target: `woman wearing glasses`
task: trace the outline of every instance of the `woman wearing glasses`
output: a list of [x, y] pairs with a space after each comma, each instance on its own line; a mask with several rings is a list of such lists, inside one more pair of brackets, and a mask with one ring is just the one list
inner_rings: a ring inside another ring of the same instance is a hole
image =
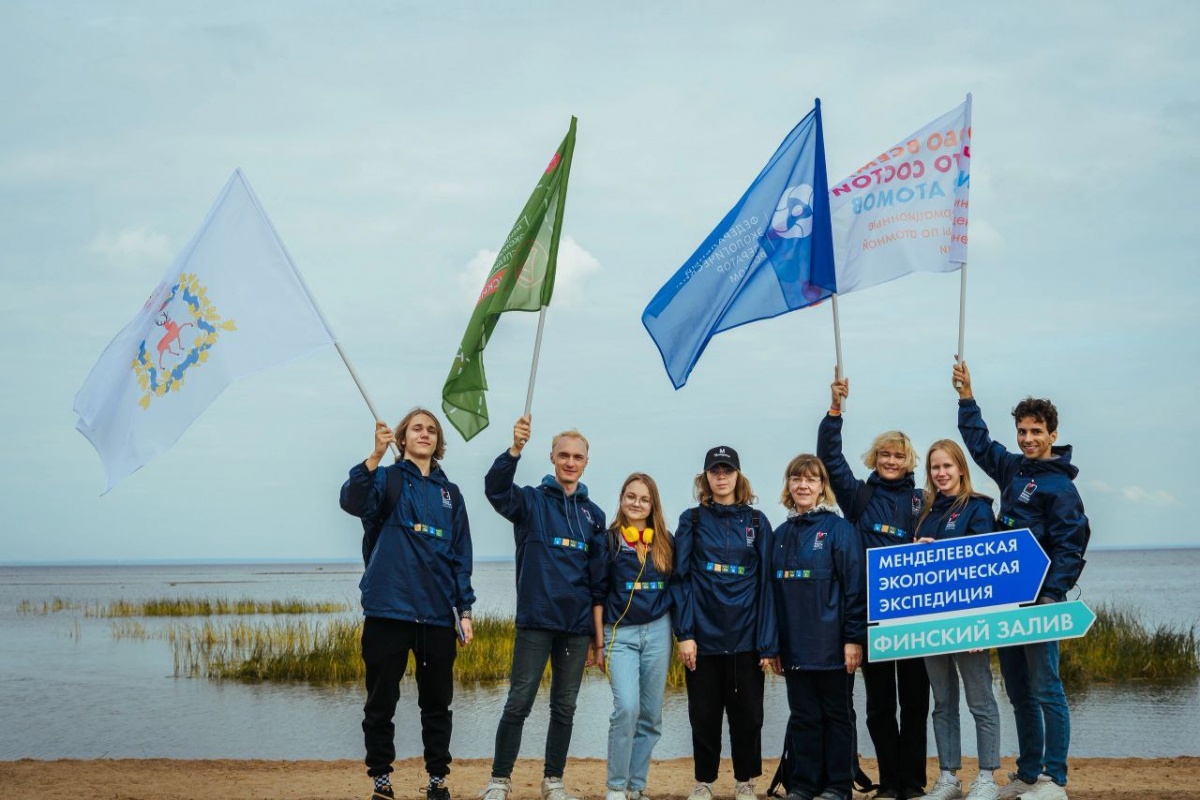
[[596, 659], [609, 678], [615, 704], [610, 718], [607, 770], [607, 800], [644, 800], [652, 752], [661, 735], [663, 697], [671, 650], [671, 597], [667, 586], [675, 564], [673, 538], [667, 529], [656, 482], [645, 473], [633, 473], [625, 480], [620, 493], [618, 510], [602, 544], [592, 552]]

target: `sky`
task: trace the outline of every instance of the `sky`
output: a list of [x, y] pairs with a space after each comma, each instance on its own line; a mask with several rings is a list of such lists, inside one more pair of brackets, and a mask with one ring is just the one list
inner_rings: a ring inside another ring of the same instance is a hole
[[[829, 178], [837, 180], [974, 93], [966, 350], [977, 398], [996, 439], [1016, 450], [1010, 408], [1025, 395], [1050, 396], [1060, 408], [1060, 443], [1071, 443], [1096, 548], [1193, 546], [1186, 470], [1200, 443], [1195, 406], [1200, 337], [1195, 186], [1200, 173], [1199, 5], [1193, 3], [687, 2], [598, 3], [18, 2], [0, 3], [0, 242], [0, 462], [3, 472], [0, 562], [357, 558], [362, 529], [336, 506], [341, 481], [372, 449], [372, 417], [333, 348], [231, 385], [170, 450], [106, 494], [99, 456], [74, 428], [73, 397], [108, 342], [134, 316], [236, 167], [243, 170], [384, 417], [394, 422], [415, 404], [439, 409], [441, 387], [491, 261], [574, 115], [579, 119], [555, 299], [547, 314], [529, 444], [517, 480], [535, 484], [549, 469], [549, 436], [575, 426], [590, 437], [589, 494], [611, 514], [624, 475], [641, 470], [656, 476], [669, 520], [691, 505], [690, 486], [709, 446], [735, 446], [768, 518], [781, 521], [782, 468], [794, 454], [813, 451], [835, 359], [828, 303], [716, 336], [683, 389], [674, 391], [639, 317], [645, 305], [739, 197], [789, 130], [821, 98]], [[950, 371], [957, 343], [959, 276], [917, 274], [840, 299], [845, 368], [852, 382], [844, 435], [852, 464], [881, 429], [904, 429], [922, 452], [933, 439], [958, 436]], [[511, 528], [486, 505], [481, 480], [523, 408], [537, 316], [506, 314], [485, 354], [493, 425], [467, 444], [451, 429], [444, 468], [466, 495], [477, 558], [512, 557]]]

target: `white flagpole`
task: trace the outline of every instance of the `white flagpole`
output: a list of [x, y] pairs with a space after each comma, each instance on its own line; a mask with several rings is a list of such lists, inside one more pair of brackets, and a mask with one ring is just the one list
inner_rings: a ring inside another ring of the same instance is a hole
[[[290, 267], [321, 321], [332, 339], [336, 350], [343, 361], [375, 420], [379, 422], [385, 422], [382, 418], [366, 390], [355, 369], [342, 347], [325, 316], [270, 218], [262, 207], [257, 196], [239, 168], [236, 171], [260, 215], [270, 228]], [[397, 458], [401, 455], [397, 446], [393, 441], [391, 447]]]
[[[834, 330], [836, 363], [835, 367], [836, 371], [835, 375], [839, 381], [844, 377], [841, 337], [838, 305], [838, 295], [836, 292], [831, 295]], [[848, 398], [842, 398], [841, 409], [845, 410]]]
[[956, 360], [960, 363], [965, 359], [965, 317], [967, 290], [967, 265], [964, 261], [961, 266], [960, 275], [960, 301], [959, 316], [958, 347], [956, 356]]
[[528, 386], [524, 415], [528, 417], [531, 413], [532, 402], [543, 334], [547, 305], [542, 305], [539, 313], [538, 324]]

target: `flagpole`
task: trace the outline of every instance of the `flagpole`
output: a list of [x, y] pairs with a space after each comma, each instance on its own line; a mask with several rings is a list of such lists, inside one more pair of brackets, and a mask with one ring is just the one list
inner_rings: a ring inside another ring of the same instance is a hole
[[[958, 343], [956, 357], [956, 362], [960, 364], [965, 360], [965, 318], [967, 287], [967, 263], [963, 262], [960, 269], [960, 297]], [[956, 380], [955, 387], [961, 389], [961, 382]]]
[[542, 304], [539, 314], [538, 324], [529, 380], [524, 415], [529, 417], [531, 413], [533, 395], [535, 384], [541, 346], [547, 306]]
[[[355, 384], [367, 405], [376, 422], [385, 422], [382, 418], [360, 379], [356, 370], [346, 354], [314, 296], [270, 218], [262, 207], [256, 194], [239, 168], [235, 172], [242, 182], [261, 217], [267, 223], [289, 266], [320, 320], [332, 339], [336, 350], [349, 372]], [[390, 446], [398, 459], [401, 453], [394, 441]]]
[[[842, 350], [840, 324], [838, 305], [838, 295], [836, 292], [831, 295], [834, 330], [836, 364], [835, 365], [835, 377], [840, 381], [844, 376]], [[845, 409], [848, 398], [843, 398], [841, 404], [841, 410]]]

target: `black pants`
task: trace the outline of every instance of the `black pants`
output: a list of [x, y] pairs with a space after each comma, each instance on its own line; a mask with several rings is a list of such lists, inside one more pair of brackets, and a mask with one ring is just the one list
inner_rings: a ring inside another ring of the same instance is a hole
[[451, 756], [449, 750], [452, 730], [453, 666], [457, 651], [455, 629], [383, 618], [365, 617], [362, 639], [362, 656], [365, 664], [367, 697], [364, 709], [363, 729], [366, 751], [365, 763], [372, 777], [392, 772], [395, 750], [393, 717], [400, 694], [399, 683], [405, 672], [410, 651], [414, 652], [416, 660], [416, 677], [426, 771], [432, 776], [446, 777], [450, 770]]
[[722, 716], [728, 717], [734, 774], [737, 781], [747, 781], [761, 775], [761, 731], [763, 723], [764, 676], [756, 653], [740, 653], [727, 655], [696, 656], [696, 671], [685, 671], [689, 715], [692, 731], [695, 781], [712, 783], [718, 775], [722, 741]]
[[828, 790], [847, 800], [851, 797], [853, 776], [856, 762], [852, 696], [853, 675], [841, 670], [820, 671], [790, 670], [785, 673], [790, 714], [787, 731], [794, 760], [788, 791], [813, 797]]
[[[926, 782], [927, 734], [930, 688], [923, 658], [913, 658], [873, 663], [866, 661], [862, 666], [866, 691], [867, 727], [875, 748], [879, 767], [879, 784], [911, 797], [923, 795]], [[900, 710], [897, 724], [897, 706]]]

